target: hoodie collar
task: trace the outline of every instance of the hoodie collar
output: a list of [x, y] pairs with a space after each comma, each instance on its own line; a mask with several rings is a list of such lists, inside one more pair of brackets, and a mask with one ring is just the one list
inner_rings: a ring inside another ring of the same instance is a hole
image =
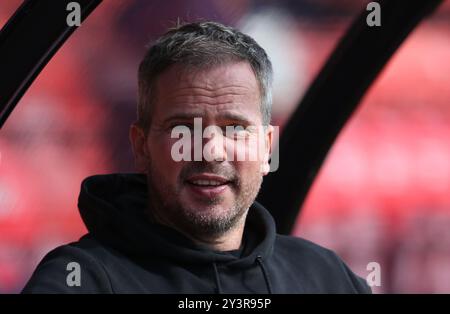
[[146, 175], [142, 174], [110, 174], [87, 177], [82, 183], [78, 204], [81, 216], [89, 232], [100, 241], [126, 254], [141, 257], [158, 255], [162, 258], [174, 260], [178, 262], [190, 264], [207, 263], [225, 263], [230, 267], [249, 267], [255, 263], [258, 258], [267, 258], [272, 254], [276, 233], [273, 218], [265, 208], [256, 202], [250, 207], [244, 231], [244, 240], [246, 244], [240, 257], [211, 250], [195, 243], [174, 229], [159, 224], [151, 223], [145, 214], [148, 209], [148, 199]]

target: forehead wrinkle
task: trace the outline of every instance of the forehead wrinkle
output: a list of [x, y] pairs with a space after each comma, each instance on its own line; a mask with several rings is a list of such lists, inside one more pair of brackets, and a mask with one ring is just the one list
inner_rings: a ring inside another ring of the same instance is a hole
[[250, 86], [234, 84], [232, 84], [221, 86], [216, 87], [210, 86], [213, 84], [197, 84], [190, 82], [190, 85], [189, 83], [185, 83], [185, 85], [177, 88], [180, 91], [188, 89], [194, 89], [194, 90], [198, 89], [208, 91], [221, 91], [221, 90], [230, 88], [233, 89], [239, 89], [250, 90], [251, 88]]
[[185, 115], [190, 116], [205, 117], [211, 115], [209, 114], [217, 115], [224, 111], [229, 112], [234, 112], [238, 114], [245, 115], [245, 111], [242, 110], [242, 103], [230, 102], [216, 104], [212, 104], [208, 103], [198, 103], [178, 104], [174, 104], [171, 111], [170, 109], [167, 113], [168, 116], [177, 115]]
[[254, 103], [258, 104], [260, 100], [257, 96], [251, 94], [231, 93], [186, 93], [178, 94], [174, 93], [176, 94], [171, 94], [160, 101], [164, 103], [168, 106], [174, 107], [178, 107], [191, 108], [207, 106], [208, 107], [212, 106], [218, 109], [226, 108], [230, 106], [235, 107], [240, 107], [242, 106], [247, 107], [250, 103]]
[[186, 108], [195, 107], [211, 106], [219, 108], [228, 107], [228, 105], [235, 106], [247, 106], [249, 102], [242, 99], [244, 97], [235, 97], [237, 96], [232, 97], [228, 95], [218, 96], [207, 96], [201, 95], [203, 96], [181, 96], [175, 97], [170, 100], [169, 106], [181, 106]]
[[202, 97], [213, 98], [232, 96], [243, 97], [248, 96], [252, 96], [250, 88], [241, 86], [231, 85], [218, 88], [209, 88], [194, 86], [189, 86], [178, 88], [167, 96], [160, 98], [164, 101], [171, 98], [176, 100], [176, 99], [185, 97], [190, 98]]

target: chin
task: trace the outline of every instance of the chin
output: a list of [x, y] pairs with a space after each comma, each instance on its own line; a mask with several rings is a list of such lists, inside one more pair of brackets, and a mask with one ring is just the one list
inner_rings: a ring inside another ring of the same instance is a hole
[[234, 206], [226, 206], [223, 204], [208, 204], [196, 202], [192, 202], [188, 203], [180, 203], [185, 204], [183, 209], [185, 213], [192, 216], [203, 217], [207, 216], [213, 218], [224, 218], [230, 215], [233, 211]]

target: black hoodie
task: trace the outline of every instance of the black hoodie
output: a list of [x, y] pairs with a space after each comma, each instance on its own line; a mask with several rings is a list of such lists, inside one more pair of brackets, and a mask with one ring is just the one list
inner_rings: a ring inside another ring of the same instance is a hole
[[[217, 252], [194, 243], [180, 233], [166, 226], [151, 223], [146, 217], [147, 199], [146, 176], [137, 174], [113, 174], [89, 177], [83, 181], [79, 198], [79, 207], [82, 218], [89, 232], [78, 241], [57, 248], [43, 258], [24, 289], [24, 293], [233, 293], [371, 293], [370, 289], [364, 280], [354, 274], [334, 252], [300, 238], [276, 234], [273, 218], [265, 208], [255, 202], [249, 210], [244, 231], [243, 244], [239, 251]], [[75, 269], [73, 262], [80, 266]], [[74, 274], [79, 280], [74, 281]]]

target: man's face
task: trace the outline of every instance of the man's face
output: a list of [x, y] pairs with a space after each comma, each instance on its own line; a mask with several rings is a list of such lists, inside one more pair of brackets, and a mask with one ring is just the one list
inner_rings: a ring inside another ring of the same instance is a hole
[[[245, 62], [236, 62], [198, 71], [188, 71], [180, 65], [173, 66], [161, 74], [155, 85], [156, 100], [153, 104], [150, 128], [146, 138], [141, 131], [132, 128], [131, 136], [138, 169], [147, 172], [152, 212], [158, 219], [196, 236], [211, 236], [223, 234], [245, 218], [248, 209], [256, 197], [264, 174], [260, 167], [267, 164], [272, 138], [272, 128], [240, 131], [225, 135], [226, 127], [243, 126], [262, 126], [261, 98], [257, 80], [249, 64]], [[175, 161], [173, 157], [173, 145], [180, 139], [172, 136], [172, 129], [183, 126], [190, 129], [192, 139], [188, 138], [191, 145], [190, 160]], [[206, 160], [202, 150], [201, 161], [194, 161], [195, 137], [202, 138], [202, 149], [208, 145], [209, 162]], [[205, 127], [217, 126], [221, 130], [206, 138], [202, 132]], [[248, 158], [251, 153], [261, 148], [256, 145], [258, 136], [263, 139], [263, 149], [258, 151], [257, 158]], [[202, 128], [198, 134], [194, 134], [194, 121], [200, 118]], [[245, 158], [237, 158], [237, 154], [246, 151]]]

